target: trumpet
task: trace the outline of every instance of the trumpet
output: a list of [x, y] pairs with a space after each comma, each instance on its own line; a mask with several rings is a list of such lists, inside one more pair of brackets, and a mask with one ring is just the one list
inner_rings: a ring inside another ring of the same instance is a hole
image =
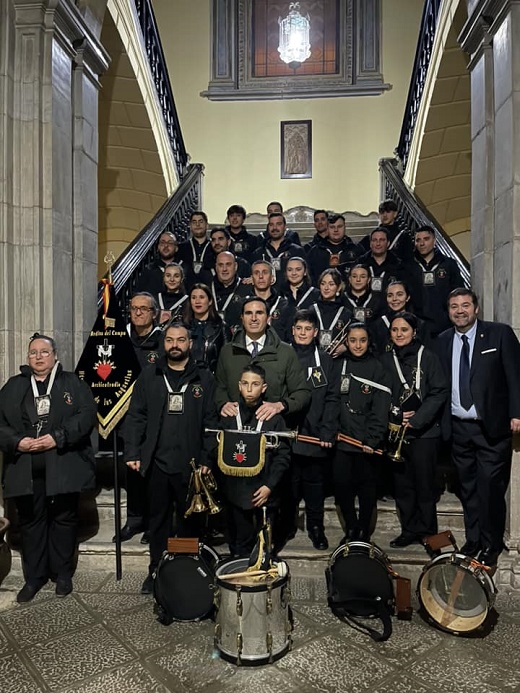
[[213, 432], [217, 434], [217, 440], [220, 441], [220, 434], [225, 431], [243, 435], [264, 435], [266, 442], [266, 448], [272, 449], [280, 447], [280, 438], [288, 438], [292, 440], [296, 440], [298, 436], [298, 430], [288, 431], [262, 431], [250, 430], [228, 429], [221, 429], [205, 428], [204, 432]]
[[332, 355], [335, 351], [343, 342], [347, 334], [348, 322], [338, 333], [328, 346], [323, 349], [327, 354]]
[[188, 496], [189, 506], [186, 511], [184, 517], [187, 518], [193, 513], [208, 512], [211, 514], [216, 514], [220, 512], [221, 508], [211, 495], [217, 489], [217, 485], [213, 475], [210, 471], [207, 475], [203, 475], [200, 467], [196, 467], [195, 460], [191, 459], [192, 472], [189, 487]]
[[388, 443], [387, 456], [394, 461], [398, 462], [403, 461], [402, 452], [402, 446], [408, 441], [405, 441], [406, 429], [405, 425], [394, 423], [388, 423]]

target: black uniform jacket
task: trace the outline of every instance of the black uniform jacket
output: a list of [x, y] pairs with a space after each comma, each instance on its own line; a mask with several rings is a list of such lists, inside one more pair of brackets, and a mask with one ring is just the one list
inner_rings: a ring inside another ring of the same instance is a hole
[[232, 336], [225, 322], [219, 318], [218, 321], [204, 320], [206, 321], [193, 320], [189, 326], [191, 338], [193, 340], [191, 353], [198, 366], [207, 366], [213, 374], [215, 371], [219, 354], [222, 347]]
[[[335, 443], [339, 425], [339, 412], [340, 402], [338, 362], [319, 348], [319, 356], [322, 375], [318, 378], [307, 377], [307, 381], [311, 387], [311, 401], [298, 417], [298, 429], [301, 434], [318, 438], [325, 442]], [[310, 368], [314, 369], [316, 361], [315, 356], [316, 344], [306, 346], [292, 344], [305, 373], [308, 374]], [[312, 457], [327, 457], [329, 450], [318, 445], [296, 441], [293, 445], [292, 449], [295, 454]]]
[[[50, 433], [56, 442], [56, 448], [37, 455], [45, 455], [46, 491], [48, 496], [78, 492], [93, 488], [95, 483], [95, 461], [90, 442], [90, 435], [96, 423], [96, 407], [90, 388], [73, 373], [64, 371], [60, 364], [51, 392], [51, 407], [49, 419], [41, 434]], [[29, 421], [36, 423], [37, 419], [30, 379], [31, 369], [27, 366], [22, 366], [20, 375], [11, 377], [0, 392], [0, 449], [4, 454], [4, 470], [3, 477], [4, 497], [32, 495], [32, 455], [15, 450], [23, 437], [36, 437], [35, 428], [28, 425]]]
[[[350, 354], [339, 364], [341, 374], [345, 363], [345, 375], [350, 376], [348, 392], [341, 393], [340, 418], [340, 432], [358, 440], [369, 447], [378, 448], [386, 438], [391, 395], [388, 391], [390, 383], [380, 362], [374, 357], [368, 353], [361, 357], [355, 357]], [[361, 448], [339, 441], [338, 449], [350, 452], [360, 452]], [[370, 384], [361, 382], [356, 377], [376, 383], [386, 389], [380, 389]]]
[[[511, 327], [505, 324], [478, 320], [470, 371], [470, 387], [477, 412], [486, 434], [492, 438], [500, 438], [511, 434], [510, 423], [511, 418], [520, 418], [520, 345]], [[452, 374], [452, 353], [454, 333], [453, 327], [439, 335], [436, 346], [451, 392]], [[449, 439], [451, 432], [451, 395], [442, 421], [443, 437]]]
[[215, 435], [210, 433], [204, 434], [204, 427], [217, 428], [218, 419], [214, 404], [215, 385], [213, 377], [209, 370], [197, 366], [191, 357], [179, 383], [179, 390], [187, 382], [188, 386], [184, 394], [184, 414], [167, 414], [168, 394], [163, 375], [168, 367], [164, 356], [157, 363], [146, 368], [140, 375], [135, 384], [123, 431], [124, 443], [124, 462], [136, 460], [141, 462], [140, 472], [144, 476], [153, 460], [159, 439], [162, 424], [165, 416], [181, 416], [185, 425], [185, 434], [180, 441], [175, 441], [181, 457], [186, 460], [185, 471], [188, 478], [190, 474], [189, 460], [194, 457], [199, 466], [213, 467], [216, 446]]
[[[219, 471], [219, 483], [228, 502], [245, 509], [252, 509], [251, 501], [253, 493], [264, 484], [272, 491], [268, 502], [269, 506], [275, 505], [279, 502], [278, 487], [283, 476], [290, 466], [290, 451], [288, 438], [278, 438], [278, 447], [270, 449], [266, 448], [265, 465], [258, 475], [250, 477], [239, 477], [226, 475]], [[261, 401], [253, 410], [246, 407], [243, 401], [240, 401], [240, 410], [243, 426], [249, 426], [256, 429], [257, 421], [254, 411], [261, 405]], [[283, 418], [277, 415], [263, 424], [263, 431], [287, 431]], [[225, 429], [237, 429], [236, 417], [221, 417], [219, 427]], [[247, 444], [247, 437], [243, 438]]]
[[[428, 332], [435, 336], [451, 326], [447, 309], [447, 301], [449, 294], [453, 289], [465, 286], [456, 262], [435, 249], [433, 258], [428, 263], [416, 252], [413, 260], [404, 266], [404, 277], [410, 289], [412, 301], [416, 309], [416, 313], [427, 323]], [[425, 279], [431, 279], [433, 283], [427, 284]]]
[[[435, 438], [441, 436], [440, 423], [443, 409], [449, 394], [448, 383], [437, 355], [426, 347], [422, 355], [421, 364], [420, 394], [421, 404], [416, 410], [415, 415], [409, 419], [410, 427], [407, 432], [408, 437], [423, 438]], [[412, 343], [401, 348], [394, 347], [393, 351], [385, 353], [381, 358], [381, 362], [387, 374], [390, 378], [392, 393], [392, 406], [401, 407], [400, 397], [405, 390], [399, 378], [395, 365], [393, 354], [397, 355], [404, 378], [410, 386], [414, 385], [418, 353], [421, 343], [415, 339]], [[402, 404], [402, 410], [406, 411], [406, 405]]]

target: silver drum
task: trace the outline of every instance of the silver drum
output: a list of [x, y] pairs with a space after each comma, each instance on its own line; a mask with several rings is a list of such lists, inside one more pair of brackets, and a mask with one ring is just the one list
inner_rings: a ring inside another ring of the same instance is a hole
[[269, 578], [259, 581], [252, 577], [239, 578], [235, 580], [226, 580], [224, 576], [245, 571], [248, 567], [248, 558], [232, 559], [217, 568], [216, 578], [215, 604], [217, 609], [215, 631], [215, 645], [223, 658], [236, 664], [256, 665], [270, 663], [282, 657], [291, 647], [292, 617], [290, 607], [290, 579], [288, 574], [283, 577]]

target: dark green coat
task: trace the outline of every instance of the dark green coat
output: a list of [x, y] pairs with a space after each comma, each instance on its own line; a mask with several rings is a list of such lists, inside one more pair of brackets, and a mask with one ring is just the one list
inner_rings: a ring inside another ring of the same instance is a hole
[[267, 390], [265, 394], [265, 402], [282, 402], [287, 406], [283, 414], [285, 418], [303, 410], [310, 401], [311, 391], [302, 367], [293, 348], [281, 340], [272, 328], [268, 327], [264, 347], [253, 360], [245, 345], [245, 333], [241, 327], [235, 334], [231, 342], [223, 346], [218, 361], [216, 373], [216, 402], [218, 413], [226, 402], [239, 402], [238, 385], [243, 367], [253, 362], [263, 367], [266, 373]]

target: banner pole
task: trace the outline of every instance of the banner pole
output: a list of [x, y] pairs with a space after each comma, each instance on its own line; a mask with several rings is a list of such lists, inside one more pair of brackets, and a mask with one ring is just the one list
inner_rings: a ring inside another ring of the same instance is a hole
[[118, 463], [117, 425], [112, 431], [113, 439], [114, 473], [114, 512], [115, 534], [116, 571], [116, 580], [119, 581], [122, 579], [122, 559], [121, 536], [121, 500], [119, 476]]

